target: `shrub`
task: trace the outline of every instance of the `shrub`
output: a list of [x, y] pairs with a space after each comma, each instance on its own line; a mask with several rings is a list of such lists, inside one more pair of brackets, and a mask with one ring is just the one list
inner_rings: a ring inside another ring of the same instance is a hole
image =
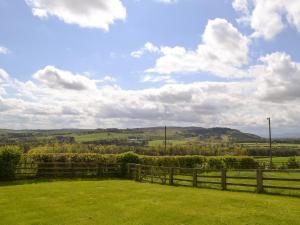
[[132, 163], [139, 163], [139, 155], [132, 152], [128, 152], [124, 153], [117, 155], [117, 160], [118, 162], [123, 164]]
[[135, 154], [134, 152], [127, 152], [120, 154], [108, 154], [86, 153], [82, 153], [78, 154], [76, 153], [54, 154], [48, 153], [28, 154], [27, 157], [36, 162], [67, 162], [65, 163], [74, 162], [96, 162], [102, 164], [106, 164], [121, 163], [122, 167], [125, 172], [126, 163], [136, 163], [148, 165], [171, 167], [180, 167], [210, 169], [219, 169], [223, 168], [234, 169], [250, 169], [257, 168], [258, 164], [253, 157], [227, 156], [210, 157], [200, 156], [189, 156], [148, 156]]
[[213, 157], [209, 158], [209, 159], [207, 163], [206, 169], [214, 169], [218, 170], [222, 168], [224, 168], [224, 164], [222, 158]]
[[258, 162], [253, 159], [254, 158], [248, 157], [241, 157], [239, 160], [239, 164], [238, 169], [255, 169], [259, 167], [259, 166]]
[[288, 160], [287, 165], [288, 169], [295, 169], [299, 168], [299, 163], [297, 162], [295, 157], [290, 157]]
[[14, 146], [3, 146], [5, 147], [0, 147], [0, 180], [11, 180], [15, 178], [16, 167], [21, 157], [21, 151], [18, 147]]
[[125, 153], [117, 155], [117, 162], [120, 163], [121, 163], [121, 171], [122, 175], [125, 175], [127, 171], [127, 163], [134, 163], [138, 164], [139, 162], [139, 155], [136, 154], [132, 152], [128, 152], [126, 153]]

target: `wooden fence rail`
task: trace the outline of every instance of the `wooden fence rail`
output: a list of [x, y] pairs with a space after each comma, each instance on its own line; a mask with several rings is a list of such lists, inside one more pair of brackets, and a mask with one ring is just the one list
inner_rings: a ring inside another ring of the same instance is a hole
[[41, 178], [58, 178], [62, 177], [71, 178], [88, 178], [92, 177], [96, 178], [103, 177], [124, 177], [141, 182], [147, 182], [174, 185], [216, 188], [224, 190], [241, 189], [252, 190], [258, 192], [277, 190], [284, 191], [290, 191], [300, 194], [300, 170], [268, 170], [262, 169], [228, 170], [224, 169], [218, 170], [205, 170], [198, 168], [164, 167], [147, 165], [133, 164], [129, 163], [124, 169], [124, 164], [103, 164], [95, 162], [35, 162], [31, 163], [25, 162], [18, 165], [16, 171], [16, 179]]
[[26, 163], [26, 162], [18, 165], [16, 169], [16, 179], [37, 178], [68, 177], [66, 178], [81, 177], [116, 177], [121, 176], [122, 173], [120, 164], [102, 164], [94, 162], [42, 162]]
[[[228, 170], [224, 169], [220, 170], [204, 170], [196, 168], [163, 167], [146, 165], [134, 164], [127, 164], [127, 171], [128, 177], [140, 182], [144, 182], [159, 183], [173, 185], [179, 185], [196, 187], [200, 187], [204, 185], [210, 185], [224, 190], [231, 189], [234, 187], [240, 187], [253, 188], [257, 193], [263, 192], [267, 189], [276, 189], [300, 191], [300, 170], [265, 170], [261, 169], [245, 170]], [[277, 182], [274, 184], [271, 182]], [[228, 186], [232, 187], [228, 188]]]

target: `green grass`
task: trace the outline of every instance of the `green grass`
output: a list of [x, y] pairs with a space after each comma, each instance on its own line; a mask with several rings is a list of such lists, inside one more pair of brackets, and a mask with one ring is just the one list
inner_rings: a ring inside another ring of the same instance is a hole
[[19, 185], [13, 183], [0, 186], [0, 223], [4, 225], [27, 225], [40, 224], [45, 225], [86, 224], [91, 225], [95, 224], [108, 225], [120, 224], [137, 225], [154, 225], [199, 224], [203, 225], [208, 224], [218, 225], [233, 224], [242, 225], [253, 224], [300, 224], [299, 218], [300, 208], [300, 198], [238, 192], [225, 192], [217, 190], [201, 189], [196, 189], [185, 187], [174, 187], [161, 185], [138, 183], [133, 181], [117, 180], [110, 180], [100, 181], [94, 180], [86, 181], [74, 180], [76, 181], [67, 180], [63, 181], [30, 183]]
[[[287, 163], [289, 158], [291, 157], [273, 157], [272, 159], [273, 163]], [[269, 157], [257, 157], [256, 159], [260, 161], [264, 161], [269, 162], [270, 158], [269, 160]], [[300, 162], [300, 156], [297, 156], [295, 157], [298, 162]]]
[[71, 135], [75, 138], [76, 142], [94, 141], [100, 140], [104, 140], [121, 139], [126, 139], [128, 138], [128, 134], [118, 133], [94, 133], [92, 134], [82, 134]]
[[[168, 145], [172, 144], [170, 145], [184, 145], [188, 143], [190, 141], [187, 139], [183, 140], [168, 140], [167, 143]], [[151, 146], [163, 146], [164, 144], [164, 140], [151, 140], [153, 141], [149, 141], [148, 145]]]

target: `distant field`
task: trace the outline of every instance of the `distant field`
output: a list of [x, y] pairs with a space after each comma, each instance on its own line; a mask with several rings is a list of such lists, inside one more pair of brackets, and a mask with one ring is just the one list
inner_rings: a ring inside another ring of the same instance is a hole
[[[283, 148], [296, 149], [300, 149], [300, 144], [286, 143], [273, 143], [272, 146], [272, 148], [276, 149], [279, 148]], [[250, 148], [265, 149], [269, 149], [269, 144], [267, 143], [240, 143], [243, 147]]]
[[[191, 140], [167, 140], [167, 144], [178, 145], [182, 145], [186, 144]], [[149, 141], [148, 145], [151, 146], [165, 145], [164, 144], [164, 140], [152, 140], [154, 141]]]
[[51, 225], [55, 224], [64, 225], [91, 225], [95, 224], [108, 225], [117, 225], [121, 224], [134, 225], [158, 224], [163, 225], [200, 225], [221, 225], [230, 224], [235, 225], [257, 224], [261, 225], [280, 224], [295, 225], [299, 224], [300, 198], [238, 192], [225, 192], [218, 190], [198, 189], [150, 184], [146, 184], [123, 180], [89, 181], [72, 181], [43, 182], [23, 184], [11, 183], [6, 185], [0, 184], [0, 212], [1, 224], [8, 225], [21, 225], [36, 224]]
[[[272, 159], [273, 163], [285, 163], [289, 161], [287, 160], [291, 157], [273, 157]], [[270, 158], [268, 157], [257, 157], [256, 159], [260, 161], [264, 161], [269, 162], [270, 160]], [[296, 156], [296, 158], [295, 156], [296, 160], [300, 162], [300, 156]]]
[[75, 141], [81, 143], [81, 142], [92, 141], [103, 140], [120, 139], [128, 139], [128, 134], [118, 133], [94, 133], [92, 134], [81, 134], [83, 135], [78, 134], [72, 135], [75, 139]]

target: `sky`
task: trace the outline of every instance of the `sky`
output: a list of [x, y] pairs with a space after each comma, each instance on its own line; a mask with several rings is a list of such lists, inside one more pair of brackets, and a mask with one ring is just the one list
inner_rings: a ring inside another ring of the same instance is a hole
[[279, 137], [291, 137], [300, 136], [300, 0], [105, 0], [0, 0], [0, 127], [14, 129], [103, 128], [113, 127], [124, 128], [156, 126], [177, 126], [230, 127], [267, 136], [267, 117], [271, 117], [273, 134]]

